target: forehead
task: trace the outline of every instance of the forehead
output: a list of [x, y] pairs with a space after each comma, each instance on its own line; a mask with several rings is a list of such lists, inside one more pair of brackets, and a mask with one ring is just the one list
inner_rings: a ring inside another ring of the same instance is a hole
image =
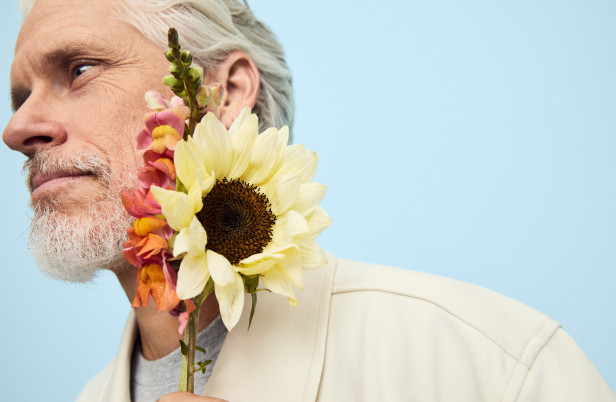
[[32, 40], [39, 42], [43, 39], [52, 39], [57, 36], [71, 36], [75, 38], [89, 34], [98, 34], [102, 36], [112, 31], [111, 27], [115, 27], [121, 21], [112, 13], [112, 0], [37, 0], [24, 21], [19, 34], [16, 45], [16, 54]]
[[15, 56], [11, 70], [11, 83], [17, 85], [21, 84], [26, 85], [31, 79], [31, 75], [51, 74], [51, 63], [66, 62], [70, 56], [87, 58], [126, 59], [131, 56], [144, 58], [153, 44], [148, 40], [135, 28], [118, 17], [114, 10], [117, 6], [116, 2], [125, 0], [37, 0], [22, 25], [15, 48]]

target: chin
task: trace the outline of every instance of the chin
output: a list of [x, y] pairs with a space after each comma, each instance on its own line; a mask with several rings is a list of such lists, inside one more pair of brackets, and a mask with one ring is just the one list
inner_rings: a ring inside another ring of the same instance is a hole
[[63, 209], [61, 203], [56, 200], [39, 199], [33, 206], [34, 214], [30, 227], [29, 246], [40, 270], [52, 278], [73, 282], [91, 282], [101, 269], [111, 270], [117, 274], [129, 267], [122, 255], [122, 246], [126, 239], [126, 230], [134, 219], [127, 215], [118, 199], [97, 202], [77, 213], [75, 208]]

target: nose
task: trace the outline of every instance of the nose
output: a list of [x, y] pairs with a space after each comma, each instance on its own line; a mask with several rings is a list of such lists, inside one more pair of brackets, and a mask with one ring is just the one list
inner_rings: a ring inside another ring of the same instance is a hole
[[59, 119], [57, 114], [52, 113], [48, 104], [41, 98], [35, 98], [32, 93], [23, 105], [16, 111], [5, 128], [3, 134], [3, 140], [9, 148], [20, 152], [27, 156], [31, 156], [40, 151], [60, 145], [67, 141], [67, 133], [64, 126]]

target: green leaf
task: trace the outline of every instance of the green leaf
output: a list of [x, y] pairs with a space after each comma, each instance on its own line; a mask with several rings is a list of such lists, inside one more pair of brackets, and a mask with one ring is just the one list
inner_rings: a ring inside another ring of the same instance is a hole
[[179, 339], [181, 350], [182, 355], [186, 356], [187, 354], [188, 356], [188, 347], [185, 343], [184, 341], [180, 340]]
[[257, 303], [257, 296], [256, 292], [251, 294], [252, 298], [252, 305], [250, 314], [249, 319], [249, 323], [248, 332], [250, 329], [251, 325], [254, 315]]
[[199, 346], [195, 346], [195, 349], [202, 352], [204, 354], [206, 354], [206, 350], [203, 348]]
[[208, 365], [212, 363], [212, 360], [207, 360], [203, 362], [197, 362], [197, 369], [196, 367], [195, 371], [201, 371], [204, 375]]

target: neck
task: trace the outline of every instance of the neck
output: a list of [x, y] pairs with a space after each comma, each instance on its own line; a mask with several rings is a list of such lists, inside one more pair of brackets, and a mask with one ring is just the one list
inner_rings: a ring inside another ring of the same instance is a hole
[[[167, 311], [157, 312], [151, 296], [147, 307], [140, 307], [134, 308], [141, 346], [144, 357], [148, 360], [153, 360], [160, 359], [179, 347], [179, 340], [184, 338], [178, 332], [179, 325], [177, 317], [170, 315]], [[219, 308], [215, 295], [212, 293], [201, 306], [199, 318], [199, 332], [207, 326], [219, 315]], [[136, 276], [138, 271], [134, 267], [131, 269], [125, 269], [116, 275], [130, 302], [132, 302], [136, 293], [137, 285]]]

